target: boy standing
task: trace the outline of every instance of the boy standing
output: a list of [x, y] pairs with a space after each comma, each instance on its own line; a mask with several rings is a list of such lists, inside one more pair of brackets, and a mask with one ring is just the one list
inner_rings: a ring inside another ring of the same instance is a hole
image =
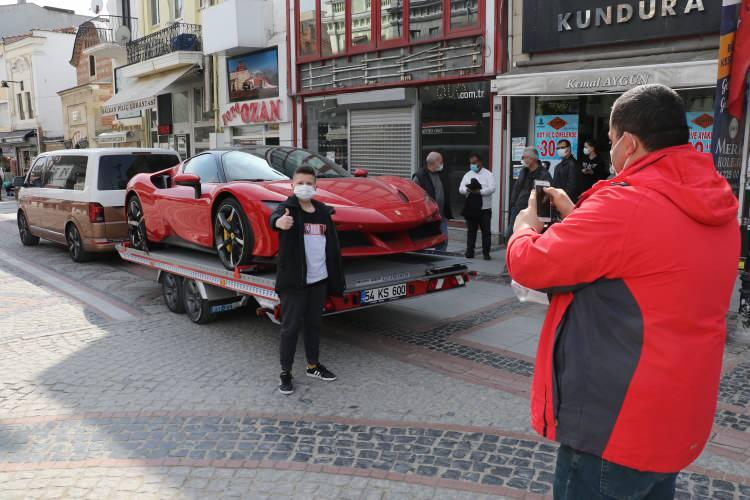
[[320, 330], [324, 305], [328, 295], [342, 295], [345, 285], [341, 265], [341, 254], [337, 232], [331, 218], [334, 209], [313, 199], [316, 192], [316, 172], [311, 167], [301, 166], [295, 171], [292, 181], [294, 194], [276, 208], [270, 218], [271, 227], [279, 232], [279, 259], [276, 288], [281, 301], [281, 337], [280, 352], [281, 370], [279, 390], [282, 394], [288, 395], [294, 392], [291, 372], [299, 332], [303, 332], [307, 364], [306, 376], [329, 381], [336, 381], [336, 376], [319, 363]]

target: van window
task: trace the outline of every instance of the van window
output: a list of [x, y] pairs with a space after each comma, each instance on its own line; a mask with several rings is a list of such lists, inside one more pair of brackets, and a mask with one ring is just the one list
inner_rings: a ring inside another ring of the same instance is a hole
[[128, 182], [135, 175], [141, 173], [152, 173], [167, 169], [174, 166], [179, 163], [179, 159], [176, 155], [164, 154], [137, 154], [112, 155], [102, 156], [100, 159], [98, 185], [98, 190], [125, 190]]
[[28, 174], [27, 183], [30, 187], [42, 187], [42, 178], [44, 174], [44, 167], [46, 163], [46, 157], [39, 157], [34, 163]]
[[69, 156], [52, 156], [47, 164], [44, 187], [51, 188], [74, 190], [84, 190], [86, 171], [88, 160], [88, 156]]

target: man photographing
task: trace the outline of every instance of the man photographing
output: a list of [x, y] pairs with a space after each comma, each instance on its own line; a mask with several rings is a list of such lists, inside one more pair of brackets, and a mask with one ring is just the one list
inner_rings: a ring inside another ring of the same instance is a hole
[[334, 209], [314, 199], [316, 192], [316, 171], [309, 166], [300, 166], [295, 172], [292, 179], [294, 194], [276, 208], [270, 218], [270, 226], [279, 232], [279, 261], [276, 288], [281, 304], [281, 334], [280, 353], [281, 369], [279, 391], [286, 396], [294, 391], [291, 372], [299, 334], [303, 333], [307, 365], [306, 376], [329, 381], [335, 381], [337, 377], [319, 362], [320, 331], [322, 320], [322, 314], [326, 299], [330, 295], [341, 295], [345, 287], [341, 264], [341, 254], [337, 232], [331, 218]]
[[676, 475], [699, 456], [710, 434], [717, 398], [726, 331], [726, 314], [736, 277], [739, 254], [738, 204], [727, 181], [718, 174], [709, 155], [698, 153], [689, 143], [684, 104], [676, 92], [662, 85], [644, 85], [628, 91], [615, 101], [610, 115], [611, 158], [617, 177], [596, 183], [575, 206], [562, 189], [547, 189], [562, 219], [543, 234], [533, 193], [527, 208], [518, 215], [506, 255], [510, 277], [527, 287], [553, 294], [539, 342], [531, 398], [532, 426], [543, 436], [560, 442], [554, 485], [555, 499], [674, 498]]

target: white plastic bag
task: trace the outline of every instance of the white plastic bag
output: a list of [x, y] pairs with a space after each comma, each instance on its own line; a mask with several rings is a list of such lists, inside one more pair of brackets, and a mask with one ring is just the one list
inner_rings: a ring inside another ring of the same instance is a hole
[[515, 294], [520, 302], [530, 302], [545, 305], [549, 305], [548, 295], [539, 291], [527, 288], [512, 280], [511, 282], [511, 286]]

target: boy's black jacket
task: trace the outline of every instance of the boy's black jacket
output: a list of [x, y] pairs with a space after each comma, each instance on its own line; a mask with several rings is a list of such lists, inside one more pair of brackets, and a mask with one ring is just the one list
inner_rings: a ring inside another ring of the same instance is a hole
[[[292, 195], [278, 206], [271, 215], [269, 221], [272, 228], [279, 232], [279, 258], [276, 282], [276, 291], [281, 292], [292, 289], [302, 289], [306, 287], [307, 268], [306, 263], [304, 240], [304, 225], [302, 217], [302, 209], [296, 196]], [[313, 199], [312, 203], [317, 211], [324, 215], [326, 222], [326, 259], [328, 275], [328, 295], [341, 296], [345, 288], [345, 280], [342, 269], [341, 254], [338, 235], [331, 216], [334, 212], [333, 208]], [[294, 221], [292, 228], [286, 231], [280, 231], [276, 226], [276, 221], [288, 210]]]

